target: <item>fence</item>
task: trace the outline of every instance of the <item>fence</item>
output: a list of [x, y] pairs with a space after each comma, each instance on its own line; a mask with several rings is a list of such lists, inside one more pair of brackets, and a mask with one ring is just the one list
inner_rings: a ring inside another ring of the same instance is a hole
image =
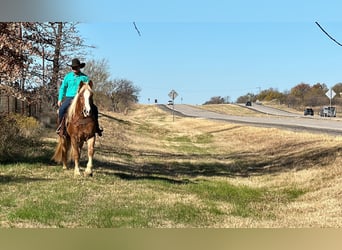
[[38, 118], [39, 118], [42, 109], [41, 104], [41, 102], [29, 102], [28, 100], [24, 100], [8, 94], [0, 89], [0, 114], [3, 114], [18, 113], [22, 115], [28, 116], [32, 116]]

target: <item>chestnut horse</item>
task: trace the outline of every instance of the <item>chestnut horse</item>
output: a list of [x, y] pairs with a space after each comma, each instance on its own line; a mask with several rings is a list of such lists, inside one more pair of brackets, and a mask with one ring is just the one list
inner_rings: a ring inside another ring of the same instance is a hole
[[92, 88], [93, 84], [90, 80], [88, 83], [81, 82], [77, 94], [74, 98], [68, 110], [66, 117], [66, 128], [67, 134], [64, 138], [60, 136], [54, 155], [52, 159], [59, 163], [63, 162], [63, 169], [67, 169], [68, 151], [71, 150], [75, 165], [74, 172], [74, 177], [80, 176], [79, 162], [81, 150], [85, 141], [86, 143], [87, 141], [88, 157], [87, 167], [85, 171], [85, 176], [92, 176], [93, 159], [95, 140], [95, 119], [92, 111], [93, 93]]

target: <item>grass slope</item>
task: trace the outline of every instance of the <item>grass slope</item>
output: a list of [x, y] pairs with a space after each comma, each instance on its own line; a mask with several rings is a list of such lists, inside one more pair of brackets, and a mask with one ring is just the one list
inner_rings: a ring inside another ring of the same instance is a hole
[[[52, 131], [47, 131], [41, 145], [34, 148], [30, 158], [23, 157], [15, 162], [0, 165], [0, 227], [24, 227], [111, 228], [138, 228], [255, 227], [342, 227], [341, 190], [341, 137], [306, 133], [300, 133], [269, 128], [261, 128], [200, 119], [176, 117], [173, 123], [172, 116], [151, 105], [142, 105], [137, 107], [126, 116], [110, 113], [101, 115], [101, 123], [105, 129], [104, 136], [97, 141], [94, 164], [95, 168], [94, 177], [73, 179], [72, 163], [66, 172], [49, 160], [56, 142], [56, 137]], [[84, 149], [81, 165], [85, 168], [86, 162]]]

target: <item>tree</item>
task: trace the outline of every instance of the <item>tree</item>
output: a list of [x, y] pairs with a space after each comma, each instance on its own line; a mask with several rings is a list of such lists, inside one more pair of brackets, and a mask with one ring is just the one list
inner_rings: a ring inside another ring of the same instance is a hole
[[247, 103], [245, 102], [249, 101], [255, 102], [257, 100], [257, 96], [252, 93], [247, 93], [246, 95], [242, 96], [241, 96], [237, 99], [237, 103]]
[[94, 82], [94, 86], [95, 95], [94, 99], [97, 105], [105, 109], [109, 109], [115, 112], [127, 112], [131, 105], [138, 102], [138, 96], [140, 92], [140, 87], [135, 86], [133, 82], [125, 79], [119, 79], [111, 80], [110, 77], [108, 61], [104, 59], [100, 60], [96, 60], [92, 59], [92, 60], [86, 62], [86, 65], [84, 71]]
[[35, 88], [40, 88], [43, 97], [50, 97], [46, 99], [51, 105], [55, 106], [57, 101], [57, 92], [60, 86], [62, 80], [68, 69], [69, 68], [65, 66], [70, 62], [72, 58], [78, 57], [82, 60], [85, 54], [84, 49], [90, 47], [84, 44], [84, 40], [79, 36], [77, 28], [78, 23], [72, 22], [48, 22], [44, 23], [34, 23], [27, 32], [27, 39], [30, 39], [33, 43], [36, 50], [39, 56], [35, 58], [35, 64], [32, 65], [31, 70], [32, 68], [31, 74], [37, 77], [33, 82]]
[[225, 98], [224, 98], [220, 96], [213, 96], [215, 97], [210, 97], [212, 98], [208, 101], [204, 103], [204, 105], [211, 104], [222, 104], [226, 103]]
[[301, 83], [292, 88], [290, 94], [296, 97], [302, 99], [300, 100], [304, 100], [304, 96], [309, 92], [311, 88], [309, 84], [303, 83]]
[[261, 91], [257, 96], [257, 99], [261, 101], [266, 101], [279, 100], [277, 101], [282, 102], [286, 100], [285, 95], [281, 93], [277, 90], [272, 88], [269, 89]]
[[108, 86], [107, 86], [109, 81], [110, 75], [108, 71], [109, 67], [108, 62], [106, 59], [98, 60], [91, 59], [86, 62], [86, 67], [85, 65], [84, 71], [92, 80], [94, 83], [94, 90], [97, 91], [104, 91], [109, 93], [110, 90], [107, 90]]
[[133, 82], [130, 81], [125, 79], [118, 79], [113, 81], [114, 88], [111, 95], [112, 105], [114, 111], [117, 112], [122, 112], [126, 113], [128, 110], [132, 105], [133, 104], [138, 102], [138, 95], [141, 89], [136, 86], [134, 86]]
[[0, 75], [1, 83], [4, 84], [10, 85], [17, 80], [21, 78], [22, 74], [23, 74], [25, 65], [29, 60], [28, 56], [32, 53], [32, 44], [25, 42], [22, 35], [22, 31], [24, 26], [29, 26], [29, 23], [9, 23], [1, 22], [0, 25]]
[[315, 83], [305, 95], [304, 97], [304, 101], [302, 104], [302, 105], [307, 106], [315, 106], [322, 105], [327, 99], [327, 97], [325, 95], [325, 94], [328, 90], [327, 86], [325, 84], [317, 83]]
[[90, 46], [85, 46], [83, 40], [78, 34], [77, 23], [59, 22], [52, 22], [40, 23], [36, 22], [34, 23], [0, 23], [0, 75], [1, 83], [10, 86], [14, 84], [19, 86], [18, 91], [30, 93], [32, 99], [32, 94], [35, 94], [35, 98], [39, 98], [52, 105], [56, 105], [57, 99], [57, 92], [58, 86], [66, 72], [66, 63], [71, 61], [72, 57], [82, 57], [84, 48]]
[[115, 87], [113, 83], [110, 79], [110, 74], [108, 71], [109, 68], [108, 61], [104, 59], [98, 60], [90, 59], [92, 60], [87, 61], [85, 66], [84, 71], [94, 83], [94, 100], [100, 108], [105, 109], [112, 106], [111, 96], [112, 92]]
[[336, 97], [334, 99], [334, 103], [339, 104], [341, 105], [342, 103], [341, 96], [342, 98], [341, 92], [342, 94], [342, 83], [337, 83], [333, 88], [334, 92], [336, 93]]
[[287, 98], [288, 100], [292, 100], [290, 104], [297, 106], [316, 106], [323, 105], [327, 98], [325, 95], [325, 93], [328, 89], [326, 85], [325, 84], [317, 83], [311, 86], [305, 83], [301, 83], [292, 88]]

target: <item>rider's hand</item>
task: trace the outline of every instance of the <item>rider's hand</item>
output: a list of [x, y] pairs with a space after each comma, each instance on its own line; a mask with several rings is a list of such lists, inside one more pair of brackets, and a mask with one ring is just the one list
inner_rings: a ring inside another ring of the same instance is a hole
[[59, 106], [57, 107], [60, 107], [62, 103], [61, 101], [58, 101], [57, 105]]

